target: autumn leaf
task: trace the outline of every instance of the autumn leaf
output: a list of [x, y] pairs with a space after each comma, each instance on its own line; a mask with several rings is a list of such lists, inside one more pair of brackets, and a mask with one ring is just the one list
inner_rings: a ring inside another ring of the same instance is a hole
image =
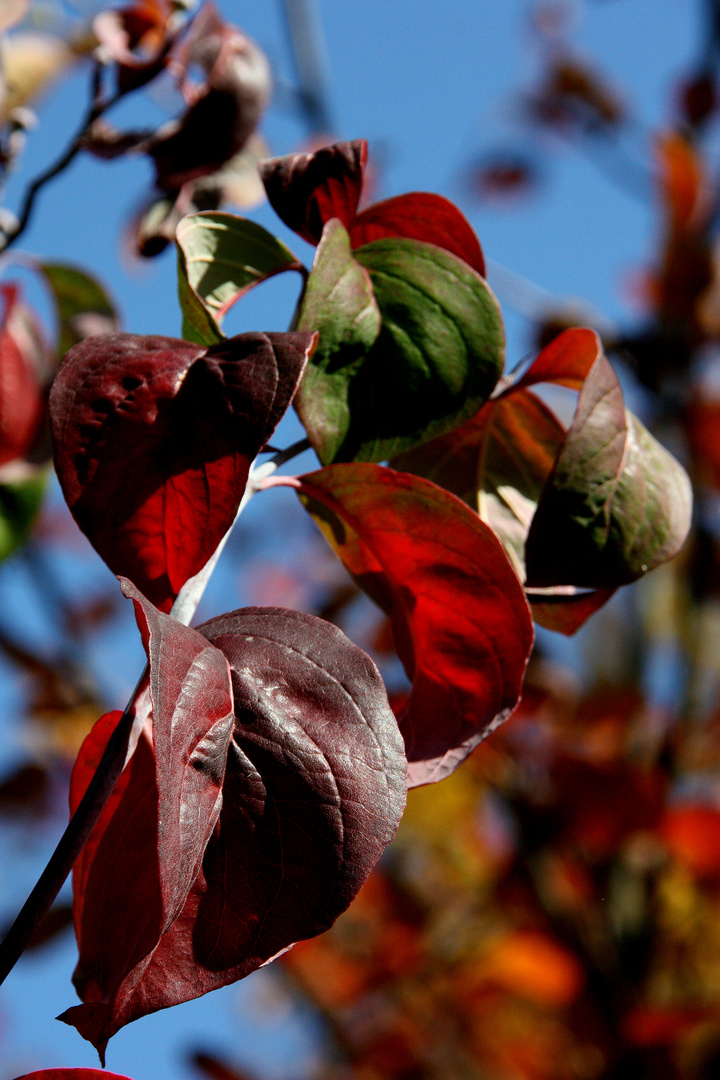
[[[396, 830], [404, 806], [406, 763], [400, 735], [379, 674], [370, 659], [337, 629], [317, 618], [279, 609], [248, 608], [212, 620], [195, 631], [154, 610], [128, 583], [150, 658], [150, 686], [153, 703], [153, 745], [144, 731], [74, 874], [76, 921], [80, 957], [74, 981], [84, 1002], [61, 1016], [103, 1053], [108, 1039], [121, 1027], [139, 1016], [195, 997], [247, 975], [299, 940], [322, 932], [348, 906]], [[116, 721], [106, 716], [81, 752], [72, 797], [77, 799]], [[226, 762], [226, 719], [229, 664], [235, 716]]]
[[66, 501], [81, 529], [114, 572], [131, 579], [156, 606], [168, 611], [183, 584], [203, 567], [234, 519], [243, 494], [251, 462], [265, 444], [290, 403], [313, 342], [311, 334], [248, 334], [232, 338], [209, 349], [173, 338], [119, 334], [87, 339], [69, 351], [51, 389], [50, 406], [56, 468]]
[[398, 717], [409, 763], [408, 781], [411, 786], [437, 781], [452, 772], [480, 741], [508, 717], [517, 703], [533, 638], [531, 620], [521, 586], [493, 532], [459, 500], [428, 481], [379, 466], [360, 464], [333, 466], [298, 478], [298, 495], [354, 579], [391, 618], [396, 648], [413, 686], [409, 700]]

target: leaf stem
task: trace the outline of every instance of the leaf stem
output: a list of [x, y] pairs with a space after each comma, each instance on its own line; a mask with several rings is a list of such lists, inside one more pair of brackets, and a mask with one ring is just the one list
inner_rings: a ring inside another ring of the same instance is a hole
[[[39, 921], [49, 910], [92, 831], [133, 749], [131, 739], [136, 716], [135, 704], [147, 677], [147, 664], [128, 704], [109, 741], [85, 794], [71, 818], [53, 854], [20, 912], [0, 945], [0, 984], [4, 981], [24, 951]], [[235, 519], [205, 567], [182, 587], [171, 610], [171, 615], [187, 625], [193, 616], [222, 551], [238, 518], [253, 495], [262, 488], [263, 482], [282, 465], [310, 447], [309, 440], [303, 439], [276, 453], [270, 460], [252, 468]]]

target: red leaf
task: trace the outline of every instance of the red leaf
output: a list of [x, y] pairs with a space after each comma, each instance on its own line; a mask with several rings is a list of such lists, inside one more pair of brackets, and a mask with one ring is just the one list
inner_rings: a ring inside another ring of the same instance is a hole
[[362, 189], [363, 174], [367, 157], [367, 144], [364, 139], [351, 142], [341, 142], [321, 149], [314, 153], [302, 153], [267, 159], [260, 164], [260, 174], [272, 207], [284, 223], [313, 245], [318, 245], [325, 224], [332, 218], [339, 218], [348, 231], [355, 217]]
[[85, 1068], [51, 1068], [53, 1069], [39, 1070], [16, 1078], [16, 1080], [130, 1080], [127, 1077], [101, 1070]]
[[158, 608], [167, 611], [183, 584], [203, 567], [233, 520], [243, 493], [251, 461], [265, 444], [290, 403], [313, 342], [309, 334], [252, 334], [232, 338], [208, 349], [172, 338], [118, 334], [86, 339], [68, 352], [53, 386], [50, 401], [56, 468], [65, 497], [80, 527], [114, 572], [131, 579]]
[[[89, 915], [79, 934], [80, 958], [78, 984], [85, 1002], [62, 1015], [101, 1050], [119, 1028], [139, 1016], [190, 999], [247, 975], [301, 938], [322, 932], [347, 907], [396, 830], [404, 806], [406, 765], [399, 733], [378, 672], [368, 657], [335, 628], [314, 617], [275, 609], [247, 609], [211, 621], [201, 629], [206, 638], [229, 659], [235, 700], [235, 727], [223, 787], [223, 806], [200, 871], [180, 913], [164, 933], [157, 852], [150, 849], [158, 834], [157, 792], [149, 742], [143, 737], [127, 770], [129, 778], [99, 846], [85, 892], [103, 885], [103, 892], [84, 903]], [[150, 627], [150, 652], [169, 623], [140, 602]], [[157, 775], [162, 795], [164, 764], [158, 763]]]
[[152, 727], [158, 794], [158, 858], [165, 930], [180, 911], [200, 870], [203, 856], [223, 804], [221, 792], [234, 719], [232, 690], [228, 662], [219, 650], [210, 646], [202, 635], [153, 607], [129, 581], [121, 581], [122, 592], [133, 600], [138, 624], [148, 656], [152, 705]]
[[701, 879], [719, 881], [720, 877], [720, 811], [713, 807], [698, 805], [678, 805], [668, 809], [660, 831], [663, 838], [674, 858], [689, 868], [691, 872]]
[[545, 347], [522, 377], [503, 390], [503, 394], [522, 387], [528, 387], [536, 384], [551, 382], [568, 387], [574, 390], [580, 390], [595, 361], [602, 355], [602, 345], [597, 334], [590, 329], [573, 327], [564, 331], [556, 337]]
[[572, 586], [560, 586], [554, 589], [540, 590], [526, 589], [526, 595], [530, 605], [534, 621], [545, 628], [571, 636], [597, 611], [609, 600], [616, 590], [612, 588], [587, 591], [580, 590]]
[[[93, 1022], [112, 1013], [118, 991], [157, 944], [163, 923], [157, 852], [157, 793], [154, 755], [147, 733], [143, 731], [132, 756], [121, 776], [73, 872], [73, 907], [79, 958], [73, 981], [85, 1004], [69, 1010], [59, 1018], [75, 1025], [82, 1034], [94, 1042], [103, 1060], [105, 1046], [111, 1033], [94, 1036]], [[113, 729], [110, 713], [89, 736], [94, 744], [88, 749], [99, 757]], [[95, 767], [96, 760], [89, 761], [85, 754], [87, 739], [80, 752], [74, 773], [86, 773]]]
[[334, 465], [300, 478], [299, 496], [357, 583], [391, 616], [396, 648], [414, 688], [399, 719], [409, 762], [410, 786], [437, 781], [452, 772], [480, 741], [511, 714], [519, 699], [525, 667], [533, 642], [532, 624], [522, 588], [493, 532], [459, 500], [426, 480], [372, 464]]
[[431, 243], [459, 257], [484, 277], [485, 273], [485, 262], [480, 245], [472, 228], [462, 213], [452, 202], [437, 194], [420, 192], [404, 194], [372, 205], [361, 212], [355, 217], [349, 229], [351, 245], [354, 249], [376, 240], [391, 237], [403, 237]]
[[33, 442], [37, 432], [43, 409], [41, 388], [37, 367], [38, 337], [30, 331], [29, 315], [18, 301], [18, 289], [14, 286], [2, 285], [0, 289], [4, 303], [4, 310], [0, 332], [0, 465], [26, 454]]

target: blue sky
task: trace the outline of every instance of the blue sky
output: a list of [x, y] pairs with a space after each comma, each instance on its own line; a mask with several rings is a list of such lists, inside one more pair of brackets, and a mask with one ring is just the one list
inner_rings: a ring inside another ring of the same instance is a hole
[[[530, 145], [544, 159], [547, 185], [525, 202], [509, 207], [469, 205], [462, 183], [463, 169], [476, 154], [500, 146], [527, 147], [529, 135], [513, 121], [519, 93], [531, 86], [539, 68], [537, 50], [528, 31], [528, 0], [364, 0], [317, 0], [327, 52], [331, 104], [339, 138], [367, 137], [383, 167], [378, 198], [410, 190], [434, 190], [458, 201], [474, 224], [488, 258], [557, 296], [579, 296], [614, 320], [635, 318], [625, 302], [626, 278], [646, 261], [659, 225], [650, 206], [619, 191], [578, 151], [554, 137], [536, 138]], [[107, 283], [122, 312], [124, 329], [139, 333], [179, 334], [174, 257], [170, 252], [150, 264], [134, 265], [120, 254], [119, 233], [150, 179], [146, 162], [101, 163], [84, 157], [42, 195], [21, 247], [39, 257], [81, 263]], [[272, 974], [258, 973], [240, 985], [142, 1021], [115, 1037], [108, 1052], [108, 1068], [140, 1080], [193, 1080], [182, 1051], [199, 1042], [279, 1080], [299, 1078], [313, 1046], [313, 1028], [287, 1010], [275, 992]], [[653, 131], [673, 120], [673, 92], [697, 49], [702, 31], [700, 0], [577, 0], [573, 43], [579, 52], [609, 76], [636, 117], [639, 147], [649, 153]], [[67, 941], [21, 963], [0, 994], [0, 1080], [7, 1080], [34, 1067], [96, 1065], [93, 1049], [52, 1017], [75, 1001], [69, 979], [74, 961], [73, 944]], [[11, 205], [26, 178], [44, 167], [66, 140], [83, 106], [86, 72], [65, 81], [40, 110], [40, 127], [32, 134], [22, 170], [7, 194]], [[216, 0], [223, 15], [246, 30], [269, 54], [280, 87], [293, 81], [279, 0], [250, 3]], [[3, 830], [0, 875], [3, 914], [12, 912], [54, 839]], [[295, 280], [274, 282], [256, 291], [231, 318], [233, 331], [285, 329], [292, 313]], [[289, 111], [273, 106], [262, 128], [274, 154], [296, 150], [306, 132]], [[135, 682], [136, 642], [119, 641], [109, 682], [118, 693]], [[508, 298], [499, 289], [507, 319], [510, 363], [514, 364], [528, 349], [527, 325], [504, 304]], [[250, 215], [277, 233], [309, 262], [311, 250], [282, 227], [266, 205]], [[6, 605], [20, 604], [20, 584], [10, 568], [0, 575], [0, 592]], [[296, 430], [287, 425], [283, 441], [292, 442]], [[129, 102], [123, 117], [130, 124], [134, 109]], [[88, 573], [105, 574], [100, 564]]]

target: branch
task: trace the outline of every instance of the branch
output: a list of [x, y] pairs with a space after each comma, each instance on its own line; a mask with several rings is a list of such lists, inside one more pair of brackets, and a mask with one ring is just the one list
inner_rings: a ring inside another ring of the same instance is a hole
[[330, 135], [335, 129], [329, 101], [327, 70], [327, 60], [324, 44], [321, 21], [315, 0], [281, 0], [298, 82], [298, 96], [312, 134]]
[[116, 93], [103, 100], [101, 96], [101, 86], [102, 64], [96, 61], [91, 72], [91, 103], [77, 133], [62, 155], [30, 184], [27, 190], [15, 225], [10, 228], [0, 230], [0, 252], [5, 250], [20, 237], [29, 223], [36, 198], [44, 186], [67, 168], [81, 149], [93, 123], [122, 96]]

